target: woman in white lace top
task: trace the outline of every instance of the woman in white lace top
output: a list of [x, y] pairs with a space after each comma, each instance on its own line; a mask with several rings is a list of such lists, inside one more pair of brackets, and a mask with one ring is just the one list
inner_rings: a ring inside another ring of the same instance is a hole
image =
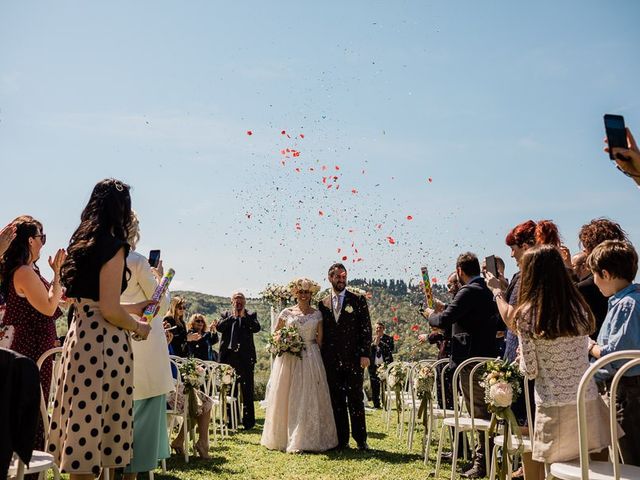
[[[527, 378], [535, 380], [535, 396], [536, 410], [532, 457], [535, 462], [551, 462], [572, 460], [579, 456], [577, 409], [577, 389], [582, 376], [589, 366], [588, 355], [589, 335], [595, 327], [595, 321], [592, 313], [570, 279], [558, 249], [552, 246], [546, 245], [530, 249], [524, 255], [522, 261], [522, 278], [516, 319], [520, 349], [520, 368]], [[587, 399], [589, 450], [593, 452], [601, 450], [609, 445], [608, 411], [596, 388], [593, 380], [588, 388]], [[536, 472], [527, 472], [527, 478], [544, 478], [542, 464], [536, 464]]]

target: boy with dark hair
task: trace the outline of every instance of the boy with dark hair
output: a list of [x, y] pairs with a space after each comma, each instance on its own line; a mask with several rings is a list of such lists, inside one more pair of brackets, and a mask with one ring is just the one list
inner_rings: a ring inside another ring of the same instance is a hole
[[[608, 240], [595, 247], [586, 262], [594, 275], [594, 281], [604, 296], [609, 297], [607, 314], [598, 336], [597, 342], [592, 341], [589, 348], [590, 355], [596, 358], [618, 351], [627, 350], [640, 350], [640, 285], [632, 283], [638, 271], [638, 255], [631, 243], [617, 240]], [[640, 386], [640, 366], [627, 371], [619, 385], [617, 393], [618, 421], [626, 434], [619, 441], [620, 449], [625, 464], [640, 466]], [[609, 380], [625, 361], [611, 363], [607, 374], [597, 377], [603, 380]]]

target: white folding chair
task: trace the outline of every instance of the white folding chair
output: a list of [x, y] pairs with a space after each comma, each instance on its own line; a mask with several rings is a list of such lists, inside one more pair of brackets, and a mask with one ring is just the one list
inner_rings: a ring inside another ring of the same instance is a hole
[[[460, 433], [469, 432], [474, 434], [480, 431], [488, 432], [491, 423], [490, 420], [480, 419], [475, 418], [473, 404], [474, 406], [474, 391], [473, 386], [476, 373], [480, 368], [489, 361], [495, 360], [495, 358], [483, 357], [473, 357], [460, 363], [454, 372], [453, 381], [453, 389], [454, 415], [443, 419], [443, 425], [440, 434], [435, 474], [438, 479], [444, 438], [444, 431], [446, 427], [453, 428], [453, 435], [452, 439], [453, 447], [452, 457], [451, 480], [455, 480], [458, 454], [458, 437]], [[464, 403], [464, 392], [463, 392], [462, 402], [460, 401], [458, 387], [462, 370], [469, 365], [477, 364], [471, 368], [468, 380], [469, 384], [469, 403], [471, 406], [467, 416], [463, 413]], [[489, 442], [488, 435], [485, 435], [485, 459], [487, 472], [489, 470]]]
[[[418, 401], [416, 380], [417, 374], [424, 366], [428, 366], [433, 369], [437, 361], [433, 359], [425, 359], [414, 363], [410, 373], [410, 380], [409, 385], [411, 396], [411, 402], [409, 423], [408, 432], [408, 448], [410, 452], [413, 446], [413, 442], [417, 421], [417, 416], [420, 406]], [[431, 416], [430, 413], [433, 409], [432, 403], [434, 398], [433, 391], [430, 394], [430, 398], [428, 403], [429, 407], [429, 411], [424, 413], [430, 421]], [[438, 374], [435, 369], [433, 371], [434, 376]], [[427, 431], [423, 432], [426, 436]]]
[[[396, 417], [396, 434], [398, 438], [402, 438], [404, 431], [404, 426], [405, 412], [411, 404], [411, 395], [409, 391], [409, 380], [412, 364], [407, 362], [396, 361], [390, 363], [386, 371], [387, 383], [387, 395], [386, 399], [387, 411], [387, 416], [386, 427], [388, 432], [390, 427], [391, 413], [395, 403]], [[399, 386], [395, 384], [393, 389], [388, 386], [389, 376], [391, 371], [399, 366], [403, 377], [402, 382]]]
[[[580, 455], [578, 461], [551, 463], [549, 470], [550, 478], [565, 480], [586, 480], [590, 479], [605, 480], [640, 480], [640, 466], [619, 464], [618, 428], [616, 406], [616, 395], [619, 383], [623, 376], [629, 369], [640, 365], [640, 350], [628, 350], [611, 353], [595, 361], [584, 374], [579, 384], [577, 398], [579, 449]], [[588, 447], [586, 400], [586, 393], [589, 385], [596, 372], [608, 364], [619, 360], [631, 360], [624, 364], [616, 373], [611, 383], [610, 412], [609, 420], [612, 446], [611, 462], [597, 461], [590, 461]]]
[[534, 425], [532, 421], [530, 398], [529, 382], [525, 377], [523, 394], [525, 399], [525, 406], [527, 418], [527, 423], [529, 430], [529, 435], [522, 435], [519, 437], [511, 431], [508, 438], [503, 434], [494, 436], [494, 446], [492, 454], [491, 468], [489, 478], [491, 480], [495, 480], [497, 461], [498, 457], [497, 452], [497, 448], [502, 448], [502, 461], [507, 462], [507, 478], [511, 478], [512, 470], [514, 462], [511, 458], [515, 456], [510, 452], [518, 450], [520, 455], [524, 453], [532, 453], [532, 437]]

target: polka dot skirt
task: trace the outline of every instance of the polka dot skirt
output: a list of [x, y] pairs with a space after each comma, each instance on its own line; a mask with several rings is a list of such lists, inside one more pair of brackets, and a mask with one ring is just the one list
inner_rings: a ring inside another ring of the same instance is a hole
[[51, 420], [48, 450], [54, 457], [62, 472], [98, 475], [102, 468], [124, 467], [130, 463], [132, 439], [133, 389], [133, 357], [127, 332], [107, 322], [102, 316], [97, 302], [83, 299], [76, 303], [76, 316], [67, 335], [63, 351], [61, 375], [57, 382], [54, 409]]

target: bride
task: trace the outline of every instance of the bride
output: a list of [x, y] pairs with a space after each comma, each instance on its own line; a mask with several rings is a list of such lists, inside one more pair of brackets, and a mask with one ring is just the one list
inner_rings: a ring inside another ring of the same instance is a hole
[[270, 386], [266, 400], [267, 408], [261, 444], [269, 449], [290, 452], [317, 452], [329, 450], [338, 445], [337, 435], [326, 376], [319, 346], [322, 342], [322, 317], [319, 311], [311, 308], [311, 299], [320, 289], [318, 284], [306, 278], [302, 278], [292, 282], [292, 291], [297, 300], [297, 305], [284, 309], [279, 315], [276, 331], [285, 326], [296, 326], [306, 346], [301, 358], [287, 353], [275, 358], [269, 380]]

